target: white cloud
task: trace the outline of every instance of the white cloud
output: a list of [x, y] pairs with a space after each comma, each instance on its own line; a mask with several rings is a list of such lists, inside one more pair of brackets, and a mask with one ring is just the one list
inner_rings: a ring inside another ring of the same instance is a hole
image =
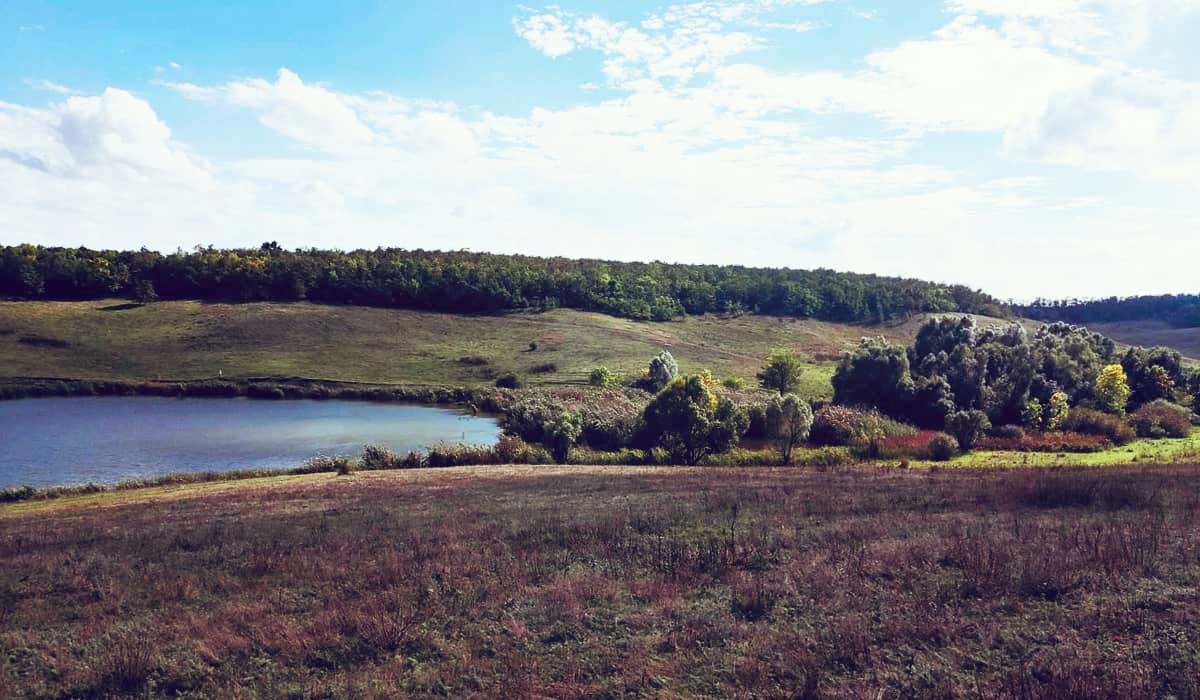
[[[963, 0], [946, 5], [951, 15], [938, 31], [868, 53], [855, 68], [838, 71], [782, 71], [754, 63], [773, 26], [803, 24], [805, 2], [750, 0], [684, 4], [629, 22], [553, 8], [525, 11], [513, 23], [518, 35], [549, 58], [585, 50], [600, 54], [609, 91], [585, 81], [574, 106], [505, 115], [379, 92], [345, 93], [282, 69], [270, 79], [250, 77], [212, 85], [163, 83], [191, 101], [235, 105], [299, 147], [280, 157], [207, 164], [178, 142], [146, 102], [118, 89], [41, 109], [0, 104], [0, 217], [15, 235], [28, 240], [99, 245], [141, 245], [151, 230], [159, 247], [204, 243], [245, 245], [272, 238], [286, 245], [348, 247], [390, 244], [418, 247], [848, 269], [965, 282], [1011, 296], [1177, 291], [1195, 283], [1189, 260], [1200, 251], [1199, 217], [1187, 207], [1196, 190], [1198, 112], [1195, 82], [1141, 66], [1127, 47], [1111, 40], [1114, 16], [1091, 2]], [[936, 134], [965, 134], [952, 158], [938, 151]], [[193, 170], [210, 184], [183, 189], [168, 174]], [[1142, 243], [1115, 260], [1105, 251], [1134, 236]], [[1063, 273], [1082, 266], [1096, 272], [1085, 277]], [[1162, 24], [1148, 11], [1149, 37]], [[1155, 249], [1178, 252], [1165, 263]]]
[[41, 91], [64, 95], [76, 95], [83, 93], [67, 86], [44, 79], [39, 80], [25, 79], [25, 84], [30, 87]]
[[374, 137], [372, 131], [364, 125], [344, 97], [320, 85], [305, 84], [299, 76], [281, 67], [274, 82], [256, 78], [240, 80], [215, 87], [202, 87], [188, 83], [163, 83], [187, 98], [202, 101], [218, 101], [249, 108], [258, 112], [261, 123], [268, 128], [309, 147], [327, 151], [341, 151], [370, 145]]

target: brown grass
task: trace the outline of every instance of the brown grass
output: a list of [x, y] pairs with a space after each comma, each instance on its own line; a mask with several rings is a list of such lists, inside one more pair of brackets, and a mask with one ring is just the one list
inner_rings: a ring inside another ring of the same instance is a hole
[[393, 695], [471, 697], [1089, 697], [1198, 697], [1200, 649], [1200, 466], [1085, 470], [962, 471], [501, 467], [299, 476], [237, 484], [192, 485], [145, 494], [135, 491], [0, 508], [0, 691], [4, 696], [389, 697]]

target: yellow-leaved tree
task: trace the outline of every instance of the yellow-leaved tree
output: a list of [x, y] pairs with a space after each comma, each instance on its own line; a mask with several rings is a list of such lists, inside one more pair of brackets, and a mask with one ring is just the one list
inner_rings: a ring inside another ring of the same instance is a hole
[[1125, 370], [1120, 364], [1110, 364], [1102, 369], [1096, 380], [1095, 391], [1098, 406], [1104, 411], [1119, 415], [1124, 415], [1131, 392]]

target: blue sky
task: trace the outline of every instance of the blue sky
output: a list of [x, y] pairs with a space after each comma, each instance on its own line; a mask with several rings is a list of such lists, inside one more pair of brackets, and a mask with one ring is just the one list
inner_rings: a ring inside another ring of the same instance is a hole
[[503, 252], [844, 269], [962, 282], [1013, 298], [1195, 291], [1193, 262], [1200, 253], [1200, 214], [1193, 205], [1200, 167], [1200, 60], [1189, 45], [1200, 26], [1200, 0], [952, 0], [901, 4], [834, 0], [716, 0], [674, 5], [611, 0], [542, 6], [499, 2], [59, 3], [0, 0], [0, 182], [0, 242], [172, 249], [200, 244], [253, 245], [270, 238], [288, 246], [465, 248]]

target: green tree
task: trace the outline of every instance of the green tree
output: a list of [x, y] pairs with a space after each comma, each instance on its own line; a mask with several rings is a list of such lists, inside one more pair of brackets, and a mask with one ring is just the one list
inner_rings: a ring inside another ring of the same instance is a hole
[[690, 465], [698, 464], [708, 454], [724, 452], [734, 447], [749, 427], [747, 414], [726, 399], [719, 400], [699, 376], [677, 377], [659, 393], [644, 410], [643, 417], [648, 435], [655, 445], [664, 448], [675, 461]]
[[991, 427], [991, 423], [986, 413], [978, 410], [969, 410], [956, 412], [949, 415], [946, 420], [946, 430], [956, 438], [962, 451], [969, 453]]
[[544, 429], [547, 442], [557, 463], [564, 464], [568, 462], [571, 450], [578, 441], [582, 434], [582, 421], [579, 415], [571, 412], [563, 412], [545, 425]]
[[814, 418], [810, 405], [794, 394], [789, 394], [773, 397], [766, 409], [767, 434], [772, 439], [780, 453], [782, 465], [790, 464], [794, 449], [808, 439]]
[[1040, 430], [1043, 428], [1045, 416], [1045, 410], [1041, 402], [1037, 398], [1032, 398], [1026, 402], [1025, 407], [1022, 412], [1022, 425], [1032, 430]]
[[794, 353], [787, 350], [782, 349], [771, 352], [766, 365], [756, 374], [761, 386], [766, 389], [776, 391], [781, 395], [795, 392], [799, 388], [803, 367], [801, 359]]
[[1103, 368], [1097, 377], [1095, 385], [1095, 394], [1098, 407], [1106, 412], [1117, 415], [1124, 415], [1131, 392], [1125, 370], [1120, 364], [1109, 364]]
[[833, 377], [834, 403], [846, 405], [874, 407], [893, 417], [902, 418], [907, 416], [914, 392], [914, 384], [910, 372], [907, 354], [903, 346], [894, 346], [881, 337], [863, 339], [856, 350], [843, 356]]

